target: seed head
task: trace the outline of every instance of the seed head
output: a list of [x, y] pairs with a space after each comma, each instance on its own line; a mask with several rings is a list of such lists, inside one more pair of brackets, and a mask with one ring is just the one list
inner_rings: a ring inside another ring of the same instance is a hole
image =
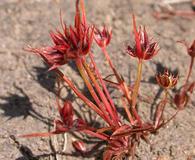
[[156, 75], [156, 79], [158, 84], [165, 89], [168, 89], [173, 87], [177, 84], [178, 76], [175, 76], [170, 73], [169, 72], [167, 69], [165, 69], [163, 74], [160, 73]]

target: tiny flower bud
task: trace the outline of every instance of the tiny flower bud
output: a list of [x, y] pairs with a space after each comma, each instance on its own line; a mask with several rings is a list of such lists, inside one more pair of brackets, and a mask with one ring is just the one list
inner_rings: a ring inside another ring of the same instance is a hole
[[195, 86], [195, 82], [192, 82], [192, 83], [185, 85], [181, 88], [180, 92], [175, 94], [174, 101], [174, 102], [178, 109], [184, 109], [188, 103], [190, 99], [190, 96], [193, 92]]
[[188, 95], [184, 92], [180, 93], [177, 93], [174, 98], [174, 102], [178, 109], [182, 110], [183, 109], [184, 109], [187, 104], [189, 100], [189, 99]]
[[68, 125], [68, 127], [73, 125], [73, 117], [74, 113], [71, 101], [66, 100], [64, 103], [64, 105], [60, 110], [60, 115], [62, 120], [67, 127]]
[[156, 79], [158, 84], [165, 89], [168, 89], [173, 87], [177, 84], [178, 76], [174, 76], [167, 71], [169, 70], [165, 70], [163, 74], [158, 74], [156, 75]]
[[94, 33], [95, 33], [95, 36], [94, 37], [96, 42], [99, 46], [100, 47], [106, 47], [110, 42], [112, 35], [112, 30], [110, 29], [108, 29], [104, 26], [102, 31], [101, 31], [98, 29], [96, 29]]

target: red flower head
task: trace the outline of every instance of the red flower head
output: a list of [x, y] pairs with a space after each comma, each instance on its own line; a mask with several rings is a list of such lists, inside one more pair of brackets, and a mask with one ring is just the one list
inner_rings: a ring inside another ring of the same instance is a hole
[[169, 72], [166, 68], [163, 74], [158, 74], [156, 75], [156, 79], [159, 85], [165, 89], [168, 89], [173, 87], [177, 84], [178, 76], [174, 76], [171, 74]]
[[79, 0], [77, 0], [76, 7], [75, 23], [74, 27], [72, 26], [67, 27], [62, 21], [61, 17], [61, 21], [63, 32], [58, 31], [57, 29], [56, 32], [51, 32], [50, 35], [53, 41], [53, 46], [41, 48], [39, 49], [35, 48], [35, 49], [31, 48], [27, 50], [30, 51], [40, 55], [51, 67], [50, 70], [53, 69], [57, 68], [57, 67], [66, 63], [70, 61], [70, 60], [74, 60], [83, 56], [87, 54], [89, 51], [91, 47], [92, 41], [93, 39], [94, 27], [86, 25], [86, 20], [83, 1], [81, 1], [82, 15], [82, 19], [80, 16], [79, 4]]
[[135, 57], [139, 58], [137, 59], [142, 59], [147, 60], [152, 58], [153, 56], [157, 54], [159, 50], [158, 48], [158, 44], [155, 42], [150, 42], [150, 41], [147, 34], [145, 27], [142, 28], [140, 25], [139, 31], [137, 31], [136, 26], [135, 16], [133, 14], [133, 24], [135, 39], [135, 45], [134, 47], [128, 46], [127, 49], [127, 53], [132, 56]]
[[96, 42], [99, 46], [100, 47], [106, 47], [110, 42], [112, 35], [112, 30], [110, 29], [108, 29], [104, 26], [102, 30], [102, 31], [96, 28], [95, 33], [95, 37], [94, 37]]

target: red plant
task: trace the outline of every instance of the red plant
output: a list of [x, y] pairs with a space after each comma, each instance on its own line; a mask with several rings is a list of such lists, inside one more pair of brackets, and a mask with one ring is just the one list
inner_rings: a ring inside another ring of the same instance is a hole
[[[127, 51], [130, 56], [137, 57], [138, 59], [137, 77], [134, 84], [128, 85], [117, 71], [112, 62], [106, 49], [107, 46], [110, 42], [112, 32], [104, 27], [102, 31], [95, 29], [87, 24], [83, 0], [76, 0], [76, 8], [75, 23], [74, 27], [67, 27], [61, 20], [63, 32], [57, 31], [56, 33], [52, 32], [51, 37], [54, 43], [53, 46], [37, 49], [39, 48], [28, 48], [28, 51], [39, 54], [57, 75], [64, 84], [65, 82], [83, 102], [88, 107], [97, 113], [104, 121], [103, 127], [97, 128], [91, 126], [81, 118], [74, 118], [74, 112], [72, 104], [69, 100], [64, 101], [63, 108], [57, 100], [57, 105], [60, 118], [54, 121], [54, 131], [47, 133], [35, 133], [21, 136], [24, 137], [47, 136], [68, 132], [82, 132], [106, 142], [107, 144], [102, 158], [105, 160], [115, 159], [120, 160], [127, 156], [135, 156], [136, 147], [137, 147], [142, 139], [149, 144], [148, 135], [154, 133], [176, 116], [181, 107], [178, 107], [175, 113], [165, 121], [163, 114], [168, 101], [168, 91], [175, 86], [179, 76], [174, 76], [166, 70], [163, 74], [158, 74], [156, 77], [158, 83], [164, 90], [165, 95], [156, 107], [156, 111], [154, 117], [154, 121], [149, 122], [145, 122], [136, 109], [141, 80], [143, 60], [150, 60], [159, 51], [157, 42], [151, 42], [145, 29], [145, 27], [137, 31], [135, 18], [133, 15], [133, 26], [135, 38], [135, 46], [133, 47], [128, 46]], [[104, 79], [96, 65], [91, 48], [93, 38], [101, 49], [112, 70], [117, 82], [113, 82]], [[85, 84], [91, 95], [91, 99], [84, 95], [74, 84], [58, 67], [69, 62], [73, 61], [76, 65]], [[119, 114], [105, 83], [109, 83], [119, 89], [122, 93], [122, 97], [123, 107], [128, 118], [128, 123], [121, 120]], [[195, 82], [187, 83], [191, 73], [193, 63], [192, 61], [189, 73], [187, 77], [186, 83], [179, 93], [175, 97], [175, 101], [176, 107], [187, 103], [187, 99], [188, 93], [193, 93], [194, 84]], [[82, 153], [88, 153], [82, 141], [76, 141], [72, 143], [76, 150]], [[193, 58], [194, 43], [188, 50], [189, 55]]]

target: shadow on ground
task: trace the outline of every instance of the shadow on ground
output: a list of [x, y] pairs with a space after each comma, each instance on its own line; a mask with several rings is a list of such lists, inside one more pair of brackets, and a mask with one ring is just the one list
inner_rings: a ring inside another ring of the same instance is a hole
[[1, 97], [0, 98], [2, 100], [6, 102], [0, 104], [0, 108], [3, 112], [3, 115], [9, 118], [7, 120], [13, 119], [11, 118], [23, 117], [23, 119], [25, 119], [29, 116], [31, 116], [34, 118], [39, 120], [44, 123], [48, 125], [51, 125], [51, 120], [43, 116], [33, 109], [32, 104], [30, 101], [29, 97], [27, 95], [23, 90], [23, 89], [16, 86], [14, 87], [21, 93], [17, 94], [14, 94], [10, 93], [9, 96]]

